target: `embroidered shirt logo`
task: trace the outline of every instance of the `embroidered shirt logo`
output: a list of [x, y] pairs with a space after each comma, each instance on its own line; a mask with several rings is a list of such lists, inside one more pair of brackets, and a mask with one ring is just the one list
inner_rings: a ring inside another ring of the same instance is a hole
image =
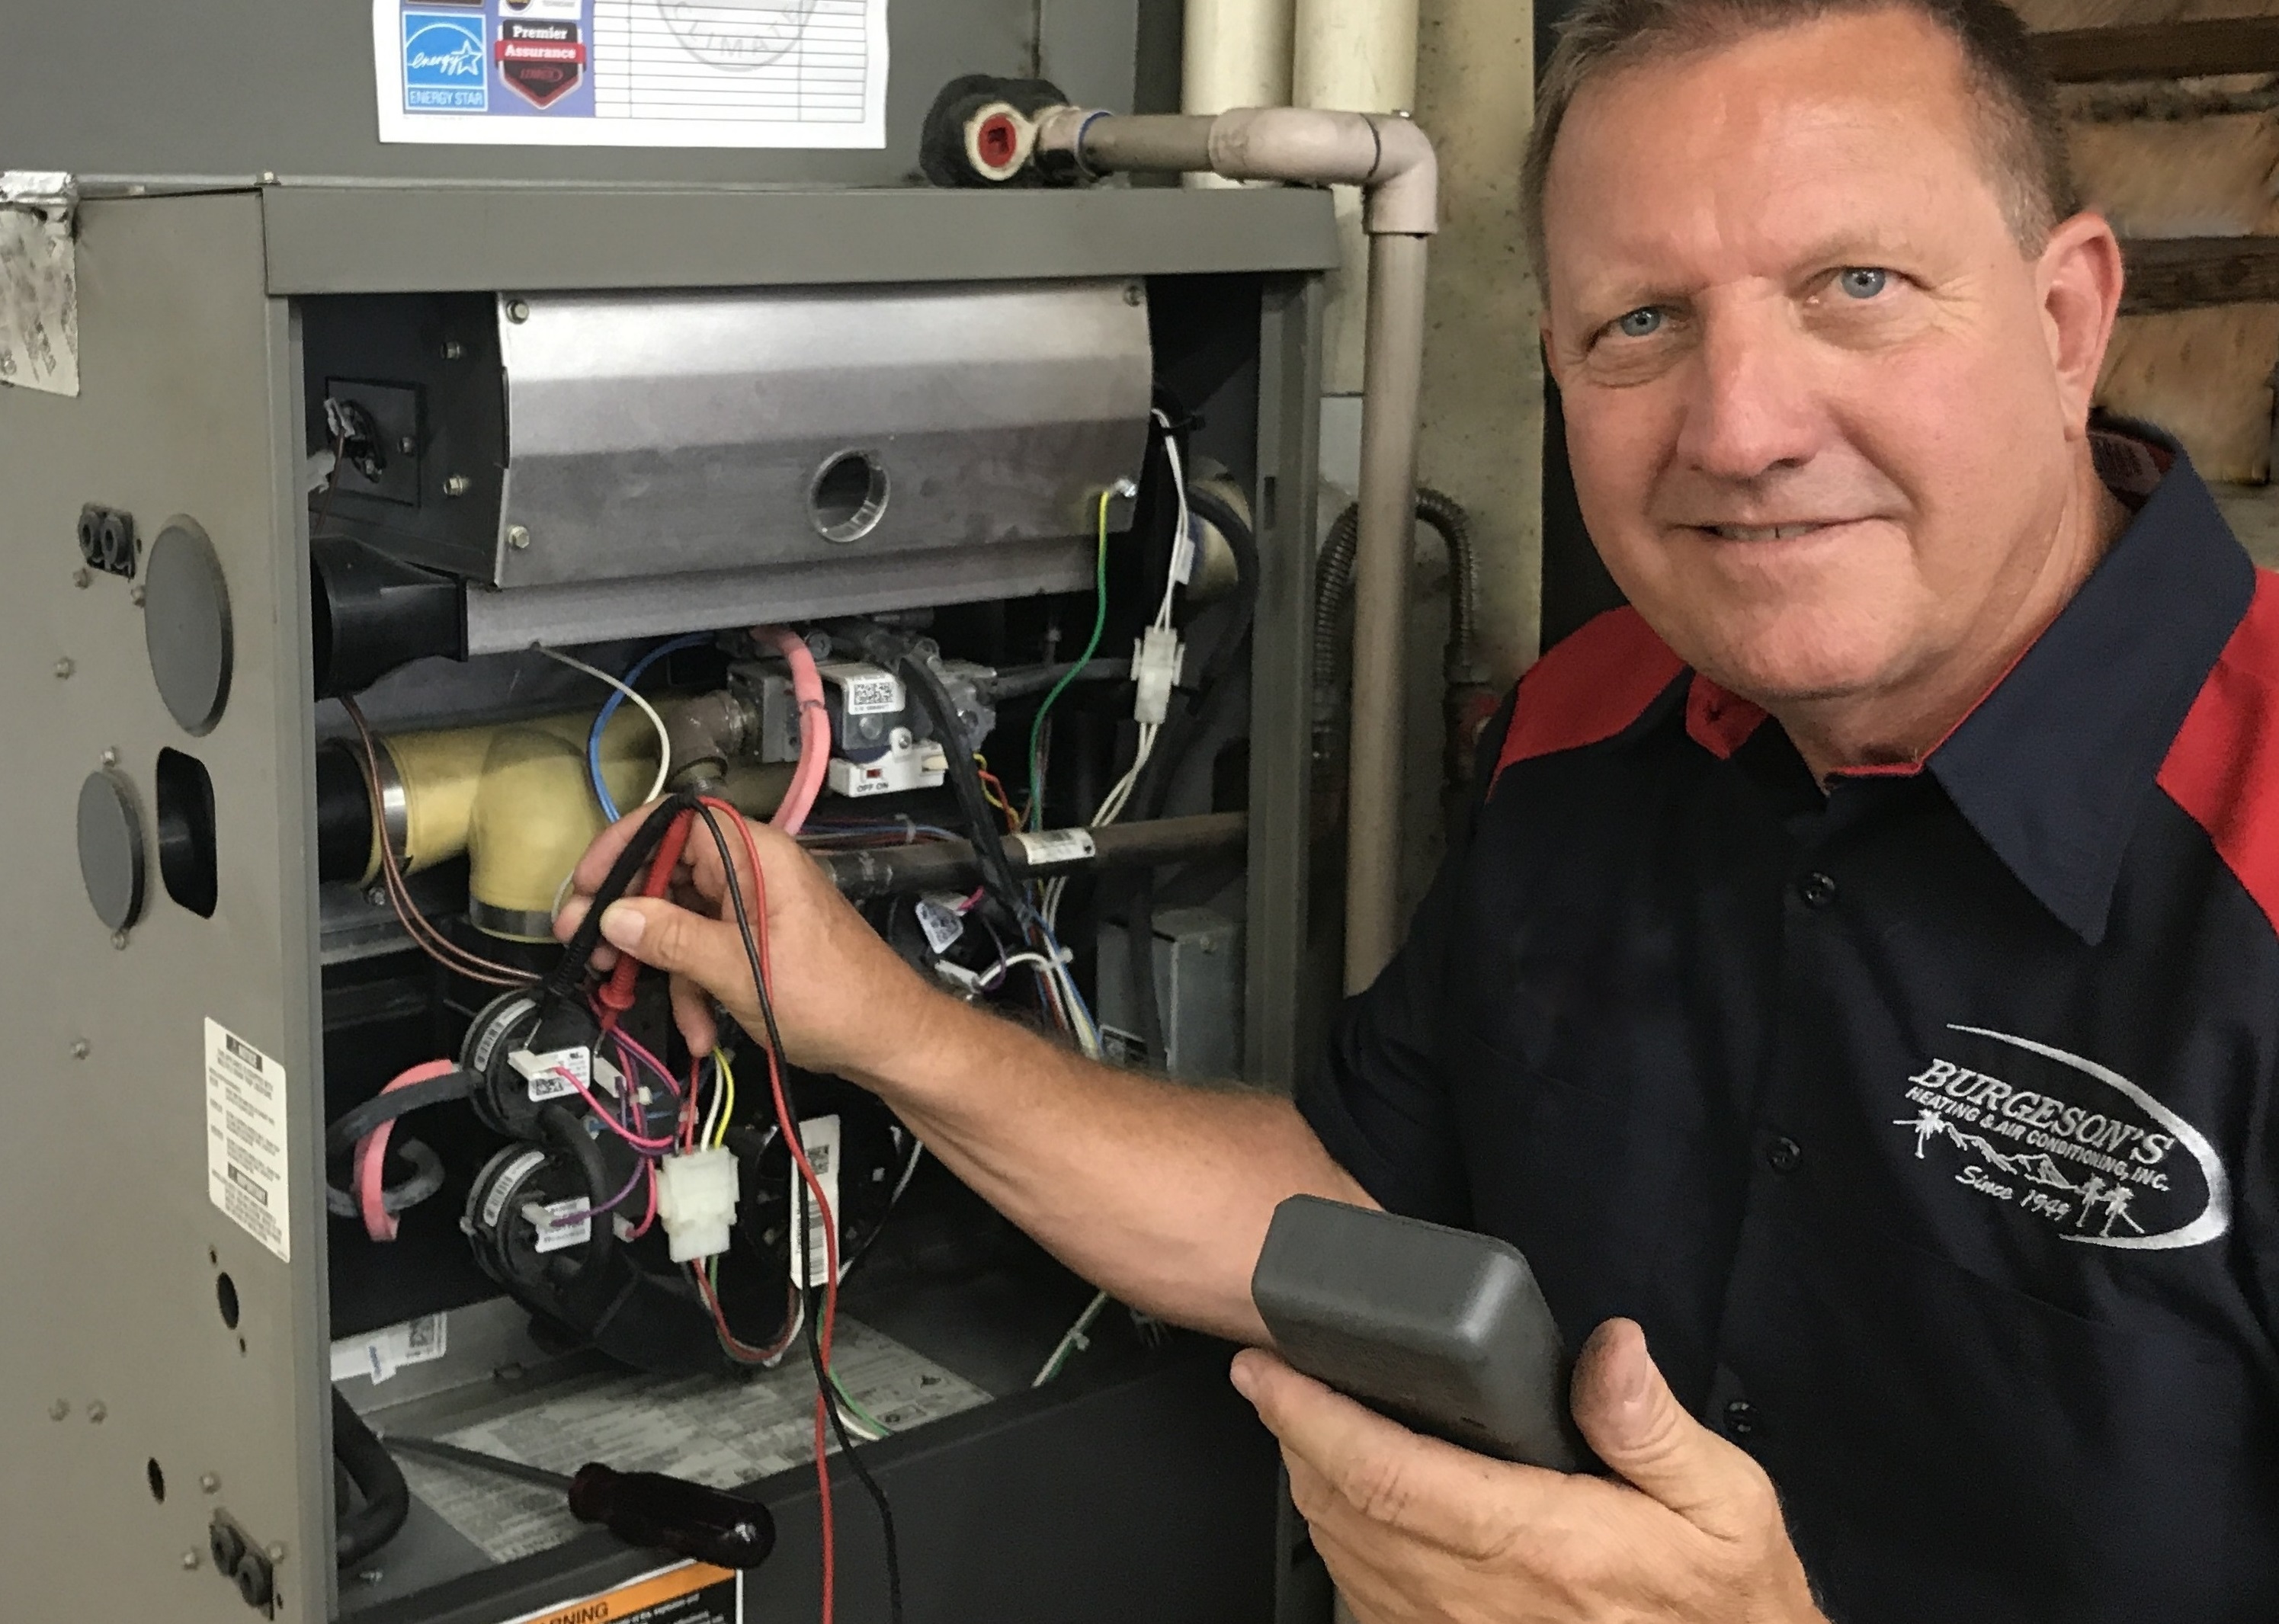
[[2160, 1250], [2198, 1245], [2225, 1234], [2231, 1224], [2229, 1174], [2205, 1135], [2136, 1083], [2096, 1062], [2035, 1040], [1958, 1023], [1948, 1030], [1992, 1040], [2061, 1068], [2037, 1086], [2023, 1086], [1945, 1058], [1936, 1058], [1908, 1079], [1904, 1101], [1915, 1110], [1892, 1124], [1913, 1131], [1915, 1159], [1931, 1161], [1935, 1145], [1956, 1163], [1955, 1183], [2051, 1223], [2068, 1241], [2113, 1248]]

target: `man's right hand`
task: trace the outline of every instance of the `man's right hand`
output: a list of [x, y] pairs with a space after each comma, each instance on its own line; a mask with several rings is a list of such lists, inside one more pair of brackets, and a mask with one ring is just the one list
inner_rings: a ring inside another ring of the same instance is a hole
[[[770, 827], [748, 823], [750, 845], [725, 815], [719, 818], [746, 902], [756, 908], [751, 853], [756, 847], [764, 883], [765, 946], [776, 1018], [792, 1062], [863, 1080], [884, 1069], [893, 1055], [925, 1042], [925, 1027], [955, 1001], [931, 988], [870, 927], [793, 840]], [[675, 1021], [693, 1053], [710, 1053], [717, 1040], [714, 999], [756, 1041], [766, 1038], [747, 956], [729, 906], [723, 858], [702, 818], [694, 824], [666, 897], [621, 900], [603, 913], [596, 967], [609, 969], [619, 951], [670, 975]], [[580, 861], [554, 926], [557, 938], [567, 939], [587, 915], [595, 890], [651, 808], [634, 810], [599, 837]]]

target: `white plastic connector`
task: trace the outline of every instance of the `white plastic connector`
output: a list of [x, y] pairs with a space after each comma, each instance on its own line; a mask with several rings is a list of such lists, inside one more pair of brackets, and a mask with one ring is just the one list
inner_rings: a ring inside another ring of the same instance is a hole
[[723, 1147], [665, 1157], [658, 1164], [656, 1184], [657, 1213], [667, 1232], [671, 1261], [682, 1264], [727, 1252], [739, 1196], [739, 1170], [734, 1154]]
[[1142, 724], [1161, 725], [1166, 718], [1170, 693], [1179, 676], [1185, 650], [1176, 630], [1151, 624], [1135, 642], [1132, 670], [1136, 688], [1134, 717]]

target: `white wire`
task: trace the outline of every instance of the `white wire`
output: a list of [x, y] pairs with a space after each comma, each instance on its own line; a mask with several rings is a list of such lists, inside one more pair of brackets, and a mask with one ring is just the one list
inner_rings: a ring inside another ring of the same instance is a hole
[[1032, 1380], [1032, 1389], [1044, 1385], [1056, 1375], [1064, 1361], [1084, 1338], [1086, 1333], [1110, 1300], [1107, 1291], [1101, 1291], [1093, 1298], [1078, 1319], [1070, 1328]]
[[656, 731], [659, 745], [659, 760], [656, 778], [648, 793], [641, 798], [642, 804], [656, 800], [664, 792], [671, 773], [671, 741], [664, 719], [650, 702], [628, 685], [610, 674], [573, 656], [539, 644], [533, 644], [534, 650], [558, 663], [585, 673], [611, 687], [641, 710]]
[[726, 1082], [717, 1059], [710, 1061], [713, 1084], [711, 1098], [707, 1108], [696, 1143], [700, 1149], [710, 1146], [719, 1123], [718, 1119], [726, 1097]]
[[[1170, 420], [1159, 407], [1151, 412], [1164, 432], [1164, 444], [1178, 508], [1178, 530], [1173, 555], [1192, 544], [1192, 519], [1182, 459]], [[1167, 573], [1166, 589], [1154, 624], [1168, 628], [1170, 624], [1174, 593], [1179, 583], [1175, 571]]]

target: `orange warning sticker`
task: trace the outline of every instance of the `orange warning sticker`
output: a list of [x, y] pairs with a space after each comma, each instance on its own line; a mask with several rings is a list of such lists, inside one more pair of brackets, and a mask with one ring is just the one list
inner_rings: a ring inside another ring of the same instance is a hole
[[697, 1563], [685, 1563], [604, 1592], [516, 1617], [502, 1624], [742, 1624], [741, 1575], [733, 1571]]

